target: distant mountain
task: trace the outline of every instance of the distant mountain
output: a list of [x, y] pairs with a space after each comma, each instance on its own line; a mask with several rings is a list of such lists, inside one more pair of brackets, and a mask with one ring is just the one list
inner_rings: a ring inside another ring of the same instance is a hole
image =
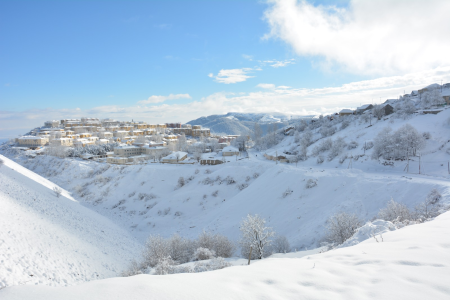
[[246, 135], [250, 134], [253, 130], [255, 123], [259, 123], [265, 135], [267, 133], [268, 125], [277, 124], [279, 129], [298, 120], [299, 116], [293, 116], [281, 113], [239, 113], [231, 112], [224, 115], [214, 115], [203, 117], [187, 122], [187, 124], [196, 125], [200, 125], [206, 128], [210, 128], [213, 133], [220, 134], [220, 133], [227, 134]]

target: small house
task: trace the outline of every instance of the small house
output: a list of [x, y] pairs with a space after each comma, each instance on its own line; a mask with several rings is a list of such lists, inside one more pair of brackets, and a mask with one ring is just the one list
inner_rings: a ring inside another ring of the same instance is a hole
[[224, 148], [223, 148], [222, 152], [222, 156], [231, 156], [238, 155], [240, 154], [239, 149], [233, 146], [228, 146]]

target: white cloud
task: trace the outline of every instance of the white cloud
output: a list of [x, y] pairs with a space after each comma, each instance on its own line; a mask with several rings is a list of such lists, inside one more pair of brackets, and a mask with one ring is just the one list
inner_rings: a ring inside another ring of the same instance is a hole
[[0, 111], [0, 139], [22, 134], [35, 127], [43, 125], [44, 121], [51, 119], [78, 118], [83, 117], [114, 118], [120, 120], [136, 120], [154, 123], [159, 123], [175, 121], [186, 122], [202, 116], [214, 114], [224, 114], [231, 111], [238, 112], [279, 112], [304, 115], [333, 113], [343, 108], [354, 108], [362, 104], [383, 101], [389, 98], [394, 98], [402, 94], [405, 89], [407, 93], [434, 83], [440, 83], [441, 79], [445, 83], [450, 82], [450, 67], [444, 67], [422, 72], [411, 73], [406, 75], [385, 77], [369, 80], [354, 82], [335, 87], [328, 87], [312, 89], [298, 89], [282, 86], [250, 93], [215, 93], [199, 100], [194, 100], [187, 103], [178, 103], [149, 106], [138, 105], [126, 107], [114, 105], [110, 106], [95, 107], [90, 109], [37, 109], [22, 111]]
[[208, 77], [213, 78], [214, 76], [214, 74], [213, 73], [209, 73], [208, 76]]
[[155, 95], [150, 96], [147, 100], [144, 100], [138, 101], [138, 104], [143, 104], [141, 105], [150, 104], [161, 103], [167, 101], [167, 100], [186, 99], [191, 99], [191, 96], [188, 94], [171, 94], [167, 96]]
[[253, 56], [251, 55], [242, 54], [242, 57], [247, 60], [252, 61], [253, 60]]
[[224, 69], [220, 70], [216, 77], [212, 73], [207, 76], [215, 78], [215, 81], [221, 83], [230, 84], [234, 83], [243, 82], [250, 78], [251, 78], [255, 77], [253, 76], [246, 75], [254, 69], [251, 68], [244, 68], [240, 69]]
[[298, 54], [304, 56], [313, 56], [318, 58], [322, 67], [328, 68], [337, 66], [351, 72], [362, 74], [402, 74], [430, 69], [440, 66], [450, 65], [450, 38], [450, 24], [449, 20], [450, 10], [450, 1], [446, 0], [381, 0], [373, 1], [351, 0], [347, 8], [338, 8], [334, 6], [315, 6], [305, 1], [289, 0], [268, 0], [270, 6], [265, 13], [265, 19], [270, 27], [270, 32], [264, 38], [278, 38], [291, 45]]
[[257, 85], [257, 87], [265, 89], [274, 89], [275, 87], [275, 85], [273, 84], [269, 84], [261, 83]]
[[294, 64], [295, 64], [295, 60], [293, 59], [291, 59], [289, 60], [280, 61], [276, 60], [267, 60], [262, 62], [265, 64], [267, 64], [266, 63], [275, 68], [289, 66], [287, 65]]

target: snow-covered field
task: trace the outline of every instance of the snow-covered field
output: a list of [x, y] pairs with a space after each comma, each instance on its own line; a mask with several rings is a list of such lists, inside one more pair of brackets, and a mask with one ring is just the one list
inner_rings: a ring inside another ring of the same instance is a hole
[[[412, 209], [424, 200], [433, 188], [440, 192], [444, 205], [450, 202], [450, 177], [448, 169], [450, 138], [450, 108], [435, 115], [416, 115], [403, 119], [390, 116], [370, 124], [354, 119], [346, 128], [340, 129], [330, 137], [334, 142], [339, 136], [348, 144], [357, 144], [352, 148], [344, 147], [336, 158], [328, 159], [331, 150], [323, 150], [324, 161], [319, 164], [313, 149], [324, 140], [317, 129], [312, 132], [313, 143], [307, 148], [309, 158], [305, 161], [287, 164], [267, 160], [263, 154], [282, 155], [300, 150], [298, 136], [286, 136], [276, 145], [263, 151], [250, 150], [248, 158], [231, 159], [226, 163], [217, 166], [149, 164], [120, 166], [77, 159], [63, 159], [42, 155], [31, 158], [11, 152], [5, 153], [16, 162], [5, 158], [5, 165], [0, 167], [0, 226], [0, 289], [0, 299], [145, 299], [208, 299], [212, 298], [249, 299], [448, 299], [450, 291], [446, 284], [450, 275], [450, 213], [445, 213], [432, 221], [395, 230], [386, 222], [380, 220], [369, 223], [339, 249], [320, 254], [296, 251], [318, 248], [325, 235], [327, 218], [341, 211], [354, 213], [364, 222], [373, 220], [392, 198]], [[204, 230], [222, 234], [235, 241], [239, 238], [239, 224], [247, 214], [259, 214], [279, 234], [287, 237], [294, 251], [285, 255], [279, 254], [245, 267], [245, 259], [230, 258], [233, 267], [206, 273], [159, 276], [141, 275], [128, 278], [113, 278], [126, 268], [132, 258], [139, 259], [142, 244], [151, 233], [168, 237], [176, 233], [187, 238], [195, 238]], [[364, 150], [362, 146], [375, 140], [378, 133], [388, 125], [394, 131], [409, 123], [420, 133], [429, 132], [430, 136], [421, 150], [419, 175], [419, 156], [410, 157], [409, 172], [406, 171], [407, 160], [384, 161], [371, 159], [373, 148]], [[42, 285], [59, 286], [71, 285], [95, 279], [104, 279], [65, 288], [51, 288]], [[59, 199], [52, 190], [56, 183], [64, 189]], [[184, 186], [179, 185], [179, 177], [184, 179]], [[373, 238], [378, 231], [384, 233]]]
[[127, 265], [131, 259], [140, 253], [141, 245], [127, 232], [114, 224], [109, 220], [81, 205], [64, 191], [58, 199], [52, 189], [56, 185], [4, 157], [0, 156], [6, 163], [0, 167], [0, 207], [0, 289], [6, 286], [30, 284], [43, 284], [52, 286], [69, 285], [86, 281], [117, 276]]
[[179, 274], [162, 276], [140, 275], [131, 277], [100, 280], [65, 288], [54, 288], [42, 286], [21, 286], [8, 288], [0, 291], [0, 297], [5, 300], [22, 299], [56, 299], [61, 300], [100, 299], [270, 299], [450, 299], [450, 290], [448, 283], [450, 272], [450, 236], [447, 231], [450, 226], [450, 213], [445, 213], [433, 221], [418, 225], [414, 225], [395, 231], [383, 234], [383, 241], [367, 240], [355, 246], [299, 258], [269, 258], [248, 266], [236, 266], [212, 272], [193, 274]]

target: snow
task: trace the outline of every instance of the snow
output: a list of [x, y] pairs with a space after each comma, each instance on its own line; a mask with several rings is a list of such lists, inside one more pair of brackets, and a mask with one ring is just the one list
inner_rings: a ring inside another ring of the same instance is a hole
[[[356, 142], [356, 148], [345, 148], [340, 155], [329, 161], [327, 157], [331, 150], [323, 152], [326, 161], [319, 165], [311, 150], [323, 140], [318, 128], [313, 131], [313, 144], [308, 147], [309, 159], [297, 163], [283, 164], [265, 159], [262, 151], [250, 150], [247, 157], [235, 157], [222, 164], [214, 166], [160, 164], [155, 162], [140, 165], [120, 166], [77, 159], [63, 159], [41, 155], [31, 158], [12, 151], [8, 155], [28, 169], [6, 159], [6, 165], [0, 168], [0, 202], [6, 209], [0, 212], [0, 225], [4, 230], [0, 232], [0, 286], [20, 285], [0, 290], [0, 299], [54, 299], [113, 298], [188, 299], [225, 298], [310, 299], [447, 299], [450, 295], [447, 286], [450, 263], [449, 212], [428, 223], [397, 229], [392, 223], [374, 219], [391, 198], [413, 210], [434, 187], [442, 194], [444, 205], [450, 201], [450, 175], [448, 171], [449, 149], [450, 109], [444, 109], [436, 115], [414, 115], [401, 119], [391, 115], [367, 124], [352, 115], [349, 127], [337, 130], [331, 137], [334, 141], [341, 136], [346, 143]], [[356, 214], [365, 224], [338, 249], [319, 254], [317, 249], [276, 255], [248, 266], [243, 258], [227, 259], [234, 267], [208, 273], [105, 279], [66, 288], [49, 288], [42, 285], [61, 286], [116, 276], [127, 266], [131, 258], [139, 258], [139, 249], [151, 232], [167, 237], [176, 233], [187, 238], [196, 238], [203, 229], [222, 234], [235, 241], [239, 239], [239, 224], [247, 214], [259, 214], [279, 234], [287, 237], [293, 249], [304, 250], [318, 247], [324, 239], [327, 218], [340, 211]], [[380, 161], [370, 159], [373, 149], [364, 150], [363, 146], [374, 139], [384, 127], [389, 126], [395, 131], [406, 124], [412, 124], [420, 133], [429, 132], [431, 136], [425, 148], [421, 150], [419, 175], [419, 157], [410, 157], [408, 174], [406, 170], [407, 161]], [[280, 142], [266, 152], [289, 157], [299, 146], [294, 136], [283, 136]], [[52, 190], [57, 184], [65, 189], [59, 199]], [[177, 181], [182, 176], [187, 184], [179, 188]], [[310, 189], [305, 184], [311, 179], [318, 183]], [[219, 157], [219, 153], [206, 153], [202, 157]], [[237, 120], [243, 116], [232, 114]], [[28, 284], [40, 284], [36, 288]]]
[[63, 300], [96, 299], [165, 299], [318, 299], [385, 299], [448, 299], [450, 295], [448, 284], [450, 264], [450, 236], [447, 231], [450, 226], [450, 213], [445, 213], [433, 221], [418, 225], [409, 226], [403, 229], [383, 234], [383, 241], [367, 240], [358, 245], [300, 258], [271, 258], [246, 266], [235, 266], [216, 271], [193, 274], [181, 274], [157, 276], [153, 275], [141, 275], [125, 278], [117, 278], [94, 281], [76, 286], [61, 288], [53, 288], [42, 286], [14, 286], [0, 291], [0, 297], [5, 300], [26, 299], [54, 299]]
[[223, 148], [222, 152], [239, 152], [239, 149], [235, 148], [237, 147], [232, 146], [228, 146], [224, 148]]
[[56, 185], [6, 158], [1, 156], [5, 163], [0, 169], [0, 201], [1, 205], [0, 214], [0, 269], [0, 288], [7, 286], [26, 284], [30, 285], [37, 284], [54, 286], [69, 285], [95, 279], [106, 278], [116, 276], [124, 269], [132, 258], [139, 254], [141, 246], [133, 237], [104, 217], [82, 206], [70, 196], [66, 190], [62, 190], [62, 195], [58, 198], [52, 190]]

